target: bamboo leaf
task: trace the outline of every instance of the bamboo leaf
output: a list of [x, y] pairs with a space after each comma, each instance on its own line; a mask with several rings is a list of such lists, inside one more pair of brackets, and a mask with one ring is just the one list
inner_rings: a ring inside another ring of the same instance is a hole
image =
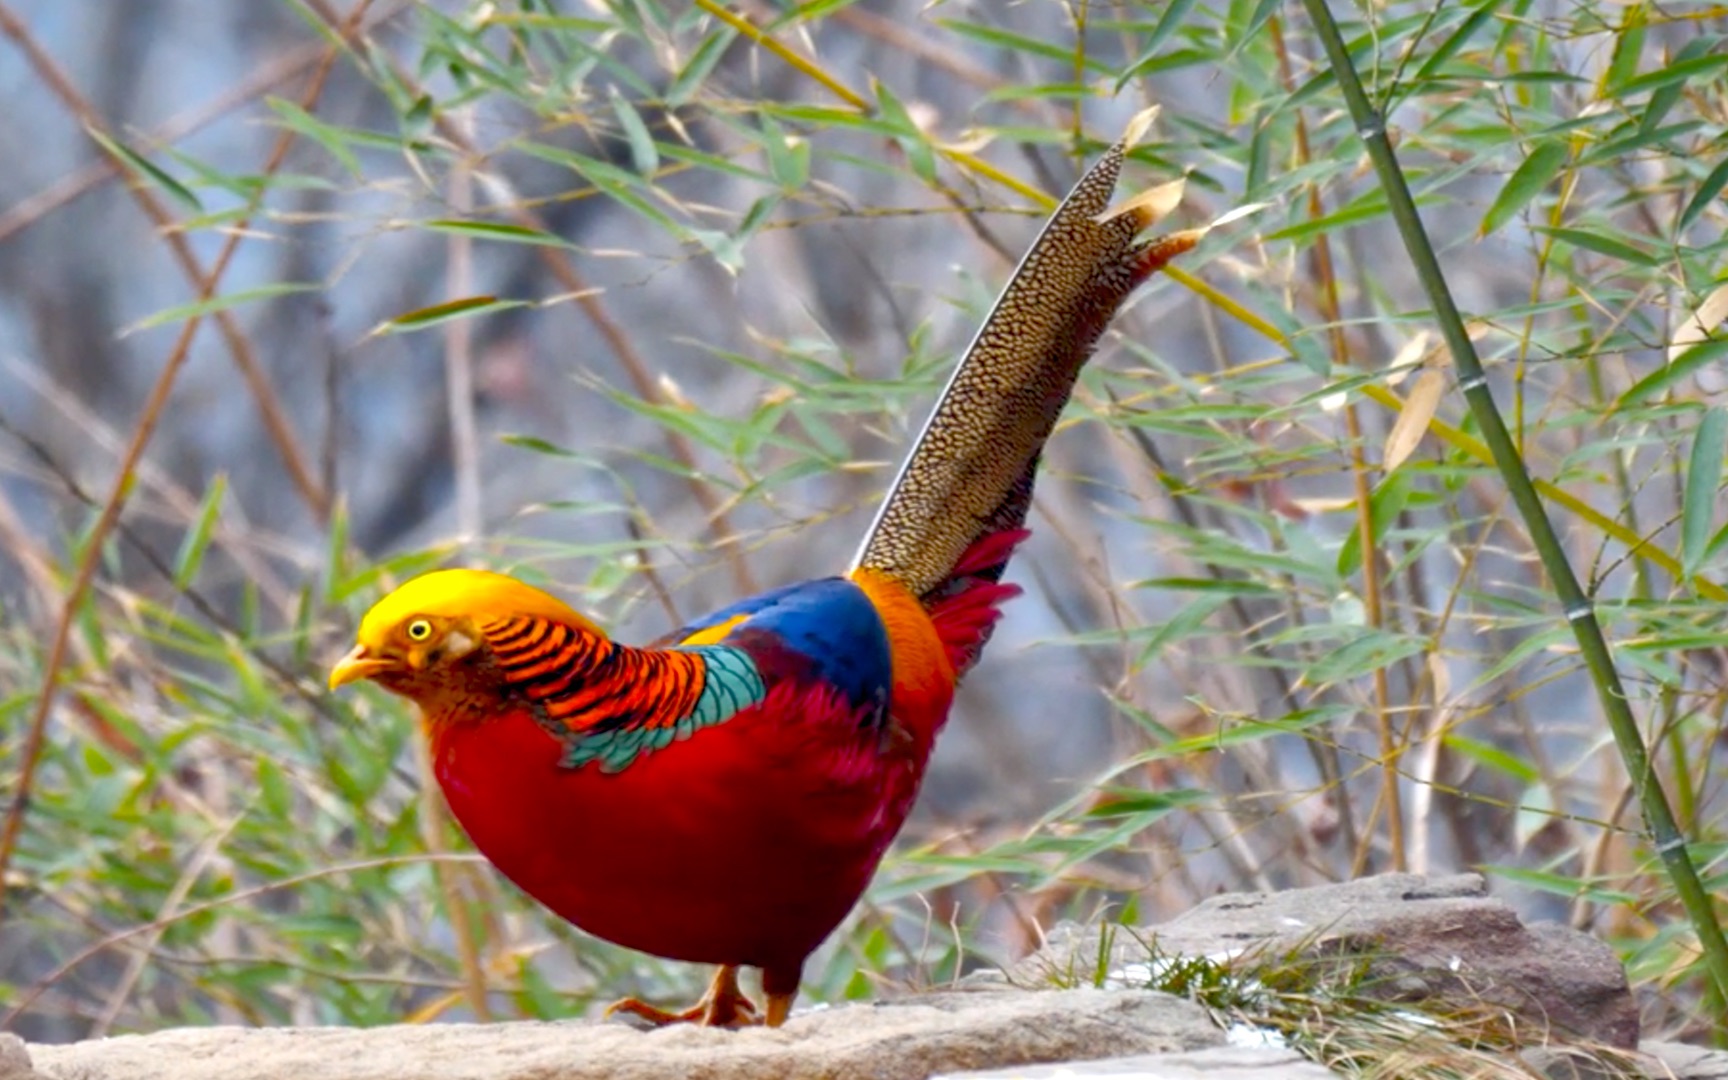
[[1722, 160], [1708, 173], [1679, 217], [1677, 224], [1677, 231], [1685, 231], [1709, 207], [1728, 182], [1728, 155], [1724, 155]]
[[380, 324], [372, 331], [373, 335], [401, 333], [423, 330], [455, 319], [468, 318], [500, 311], [532, 306], [529, 301], [505, 299], [483, 295], [459, 299], [415, 310], [395, 317]]
[[1157, 57], [1158, 52], [1169, 38], [1180, 26], [1194, 6], [1197, 0], [1171, 0], [1165, 6], [1147, 37], [1139, 55], [1117, 79], [1113, 89], [1119, 93], [1124, 86], [1148, 73], [1149, 66]]
[[192, 528], [184, 537], [174, 565], [173, 578], [176, 587], [184, 589], [194, 580], [201, 565], [219, 516], [227, 485], [226, 475], [218, 472], [213, 479], [200, 505], [200, 510]]
[[1643, 267], [1656, 267], [1663, 261], [1659, 257], [1621, 240], [1576, 228], [1537, 226], [1536, 230], [1576, 247], [1591, 251]]
[[86, 124], [85, 129], [88, 135], [112, 156], [120, 159], [123, 164], [151, 180], [171, 196], [193, 210], [201, 213], [203, 209], [202, 203], [193, 192], [172, 176], [123, 143]]
[[194, 318], [201, 318], [248, 302], [321, 289], [321, 284], [310, 282], [289, 282], [271, 284], [224, 294], [196, 303], [178, 306], [155, 313], [121, 330], [121, 336], [162, 325]]
[[1705, 342], [1692, 346], [1629, 388], [1616, 402], [1615, 409], [1622, 409], [1642, 401], [1702, 367], [1728, 354], [1728, 337]]
[[873, 83], [882, 117], [895, 127], [895, 139], [907, 156], [908, 163], [915, 175], [930, 185], [936, 182], [935, 158], [929, 142], [912, 118], [909, 112], [887, 86], [878, 80]]
[[1681, 560], [1687, 577], [1697, 573], [1708, 548], [1724, 463], [1724, 453], [1728, 446], [1728, 415], [1718, 406], [1707, 410], [1696, 431], [1687, 468], [1681, 516]]
[[1436, 412], [1446, 387], [1446, 374], [1439, 369], [1427, 368], [1422, 371], [1404, 402], [1404, 406], [1387, 437], [1384, 448], [1382, 469], [1391, 473], [1410, 456], [1419, 444]]
[[626, 137], [636, 171], [645, 177], [650, 177], [659, 169], [659, 157], [653, 137], [636, 109], [616, 88], [612, 86], [610, 94], [612, 108]]
[[363, 170], [358, 158], [348, 144], [346, 133], [319, 120], [298, 105], [280, 98], [270, 97], [267, 101], [271, 109], [277, 113], [287, 127], [321, 146], [334, 157], [355, 180], [363, 178]]
[[1570, 152], [1563, 142], [1554, 140], [1539, 143], [1511, 175], [1484, 216], [1479, 231], [1480, 236], [1490, 235], [1515, 216], [1534, 198], [1543, 191], [1565, 164]]
[[738, 34], [732, 27], [726, 26], [717, 29], [708, 35], [692, 54], [690, 58], [678, 72], [665, 92], [665, 99], [668, 106], [675, 107], [686, 104], [698, 91], [720, 59], [727, 47]]
[[1504, 0], [1488, 0], [1473, 11], [1454, 32], [1441, 43], [1417, 71], [1411, 81], [1420, 83], [1433, 78], [1441, 68], [1460, 52], [1464, 47], [1497, 13]]
[[568, 241], [550, 233], [520, 225], [472, 220], [452, 219], [434, 219], [422, 222], [422, 227], [433, 231], [472, 236], [478, 238], [509, 242], [562, 247], [573, 247]]
[[1712, 54], [1666, 64], [1654, 71], [1633, 77], [1618, 85], [1608, 88], [1607, 97], [1624, 97], [1706, 75], [1715, 76], [1719, 69], [1728, 66], [1728, 54]]

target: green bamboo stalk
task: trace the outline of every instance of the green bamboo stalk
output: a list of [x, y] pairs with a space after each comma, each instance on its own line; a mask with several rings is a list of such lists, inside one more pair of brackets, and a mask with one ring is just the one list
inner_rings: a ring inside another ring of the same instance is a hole
[[1489, 389], [1486, 376], [1452, 296], [1386, 132], [1384, 119], [1367, 97], [1325, 0], [1303, 0], [1387, 198], [1389, 209], [1451, 353], [1468, 406], [1541, 559], [1575, 637], [1642, 810], [1647, 831], [1697, 935], [1705, 963], [1720, 994], [1728, 998], [1728, 943], [1660, 782], [1656, 776], [1590, 598], [1581, 587]]

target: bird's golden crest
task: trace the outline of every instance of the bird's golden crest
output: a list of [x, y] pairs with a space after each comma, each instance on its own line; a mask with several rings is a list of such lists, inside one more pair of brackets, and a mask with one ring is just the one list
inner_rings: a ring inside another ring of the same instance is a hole
[[496, 673], [459, 663], [485, 641], [485, 623], [507, 616], [537, 617], [604, 637], [599, 628], [554, 596], [505, 575], [480, 570], [454, 569], [432, 572], [409, 581], [379, 601], [361, 620], [354, 649], [333, 668], [329, 681], [332, 688], [367, 678], [420, 704], [428, 724], [452, 717], [480, 696], [496, 696]]

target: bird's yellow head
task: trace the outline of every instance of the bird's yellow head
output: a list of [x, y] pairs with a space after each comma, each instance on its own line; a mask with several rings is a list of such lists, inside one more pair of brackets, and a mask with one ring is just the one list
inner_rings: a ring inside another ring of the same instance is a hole
[[380, 600], [362, 619], [354, 648], [332, 667], [329, 680], [331, 690], [365, 678], [428, 706], [439, 690], [457, 690], [482, 674], [477, 663], [486, 657], [484, 624], [516, 615], [545, 618], [603, 636], [601, 630], [557, 598], [505, 575], [480, 570], [454, 569], [429, 573], [410, 580]]

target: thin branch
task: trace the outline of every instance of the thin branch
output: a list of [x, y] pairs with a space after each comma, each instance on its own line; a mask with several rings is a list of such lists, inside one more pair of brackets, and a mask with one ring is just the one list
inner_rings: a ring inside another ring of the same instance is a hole
[[[557, 281], [595, 327], [629, 379], [638, 398], [651, 404], [663, 405], [667, 402], [641, 355], [599, 299], [599, 293], [579, 274], [566, 251], [547, 246], [539, 248], [539, 254]], [[724, 505], [703, 477], [690, 442], [679, 432], [665, 431], [670, 456], [684, 468], [691, 493], [706, 515], [716, 535], [716, 545], [726, 558], [738, 589], [749, 594], [759, 588], [738, 544]], [[441, 112], [435, 117], [435, 126], [456, 153], [477, 163], [483, 156], [470, 139]], [[499, 207], [513, 223], [541, 232], [549, 231], [541, 219], [517, 199]], [[307, 8], [328, 24], [335, 25], [336, 15], [325, 0], [306, 0]], [[414, 73], [397, 64], [391, 65], [395, 77], [417, 94], [421, 91]], [[502, 189], [507, 183], [500, 175], [487, 178]]]
[[[165, 145], [179, 142], [314, 65], [326, 51], [323, 43], [314, 41], [302, 44], [266, 61], [244, 79], [218, 96], [166, 121], [162, 126], [143, 135], [143, 141], [152, 145]], [[0, 244], [41, 221], [55, 211], [111, 181], [127, 175], [123, 164], [103, 155], [64, 175], [0, 213]], [[365, 20], [362, 30], [371, 30], [409, 9], [417, 0], [400, 0]]]
[[[152, 389], [146, 399], [132, 437], [118, 465], [111, 491], [83, 543], [44, 662], [42, 681], [19, 755], [19, 779], [0, 831], [0, 922], [4, 922], [8, 869], [22, 831], [71, 633], [79, 609], [85, 600], [107, 540], [132, 489], [134, 474], [166, 408], [167, 400], [190, 353], [192, 341], [203, 320], [201, 314], [187, 318]], [[0, 0], [0, 29], [18, 44], [44, 81], [49, 83], [82, 117], [94, 115], [67, 78], [37, 44], [9, 6]], [[208, 276], [199, 281], [199, 302], [211, 299], [246, 230], [244, 220], [230, 233]], [[311, 78], [303, 99], [307, 107], [315, 104], [338, 54], [332, 47]], [[278, 137], [263, 171], [268, 175], [280, 167], [296, 135], [286, 129]], [[344, 35], [352, 32], [372, 0], [358, 0], [344, 27]]]
[[[224, 310], [214, 314], [219, 331], [260, 412], [266, 430], [298, 492], [321, 523], [328, 517], [328, 496], [317, 487], [299, 449], [298, 442], [269, 381], [232, 312]], [[103, 140], [108, 125], [60, 67], [41, 49], [22, 22], [7, 8], [0, 4], [0, 29], [19, 46], [38, 76], [90, 134], [104, 154], [112, 154]], [[206, 275], [179, 223], [149, 188], [131, 172], [128, 163], [116, 159], [115, 167], [127, 170], [129, 192], [167, 244], [171, 253], [204, 302], [214, 296], [214, 283], [220, 279], [227, 260], [219, 257], [219, 268]], [[314, 104], [336, 54], [326, 48], [324, 63], [314, 72], [304, 106]], [[286, 129], [279, 136], [264, 175], [274, 174], [296, 135]], [[230, 255], [250, 224], [250, 215], [231, 228], [222, 254]], [[194, 329], [203, 321], [199, 317], [189, 322]], [[357, 6], [363, 11], [372, 1], [364, 0]], [[262, 198], [254, 195], [253, 210]]]
[[33, 983], [0, 1017], [0, 1030], [10, 1028], [19, 1017], [53, 985], [94, 956], [141, 935], [154, 934], [168, 926], [216, 910], [275, 892], [296, 888], [306, 883], [337, 875], [423, 862], [484, 862], [484, 857], [478, 854], [442, 855], [411, 853], [355, 861], [321, 868], [236, 891], [186, 907], [160, 918], [112, 933], [76, 952]]

